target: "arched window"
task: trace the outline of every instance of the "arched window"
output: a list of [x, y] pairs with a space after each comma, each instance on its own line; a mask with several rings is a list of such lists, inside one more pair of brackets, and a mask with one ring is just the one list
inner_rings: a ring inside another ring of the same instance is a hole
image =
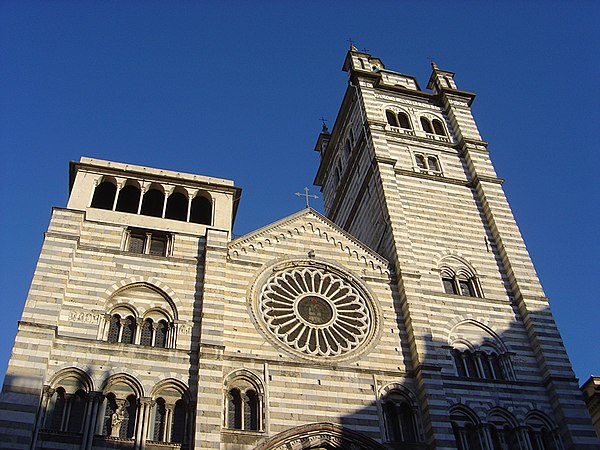
[[228, 427], [232, 429], [242, 429], [242, 404], [241, 393], [239, 389], [235, 388], [228, 391], [228, 404], [227, 413]]
[[103, 436], [112, 436], [112, 421], [113, 415], [117, 410], [116, 396], [112, 393], [108, 393], [105, 397], [104, 404], [104, 414], [102, 424], [102, 432], [101, 432]]
[[426, 170], [427, 168], [424, 156], [420, 155], [421, 154], [416, 154], [415, 157], [415, 161], [418, 168]]
[[494, 332], [478, 321], [470, 319], [461, 322], [452, 328], [451, 334], [452, 340], [448, 343], [452, 346], [451, 355], [455, 365], [457, 375], [467, 377], [501, 381], [514, 379], [508, 352], [504, 344]]
[[151, 188], [144, 194], [142, 202], [141, 213], [143, 215], [151, 216], [156, 217], [162, 217], [163, 208], [164, 204], [164, 193], [157, 188]]
[[118, 198], [116, 207], [116, 211], [131, 213], [137, 213], [138, 211], [140, 197], [141, 193], [139, 187], [133, 184], [128, 184], [121, 189], [118, 194]]
[[122, 322], [122, 333], [121, 342], [129, 344], [133, 343], [135, 338], [135, 334], [136, 322], [134, 316], [127, 316]]
[[555, 427], [551, 423], [543, 414], [536, 411], [532, 413], [526, 418], [527, 434], [533, 450], [555, 450], [563, 448], [560, 436]]
[[63, 415], [65, 411], [66, 397], [64, 388], [60, 387], [55, 390], [55, 391], [52, 397], [49, 409], [49, 414], [47, 415], [46, 426], [49, 430], [57, 431], [61, 431], [62, 427], [63, 419]]
[[423, 131], [427, 132], [425, 133], [433, 134], [434, 132], [431, 124], [429, 120], [425, 117], [420, 117], [420, 121]]
[[191, 206], [190, 218], [190, 222], [201, 224], [210, 225], [212, 220], [212, 205], [211, 200], [201, 195], [197, 195], [192, 201]]
[[156, 398], [153, 410], [154, 418], [150, 436], [153, 436], [152, 440], [163, 442], [184, 443], [189, 433], [187, 433], [189, 424], [188, 415], [190, 398], [188, 389], [177, 381], [171, 380], [163, 380], [155, 389], [152, 397]]
[[167, 343], [166, 339], [167, 333], [168, 328], [166, 320], [161, 320], [156, 324], [155, 337], [154, 346], [162, 348], [166, 347], [166, 343]]
[[468, 262], [460, 257], [451, 256], [443, 259], [439, 264], [440, 269], [442, 285], [445, 293], [449, 294], [473, 297], [482, 297], [479, 283], [474, 270]]
[[108, 334], [108, 342], [115, 343], [119, 341], [120, 330], [121, 324], [120, 315], [116, 314], [112, 316], [111, 315]]
[[488, 427], [492, 443], [492, 450], [509, 450], [521, 448], [517, 434], [514, 418], [507, 411], [493, 411], [488, 417]]
[[231, 375], [226, 381], [225, 403], [226, 407], [224, 424], [227, 428], [250, 431], [263, 431], [262, 404], [262, 383], [258, 377], [251, 372], [243, 370]]
[[345, 147], [344, 148], [346, 161], [350, 157], [351, 151], [351, 143], [349, 137], [346, 141]]
[[255, 391], [249, 390], [245, 392], [244, 401], [244, 429], [258, 431], [258, 397]]
[[127, 399], [125, 410], [126, 410], [125, 418], [125, 424], [121, 428], [121, 437], [129, 438], [133, 438], [135, 434], [135, 427], [137, 411], [137, 399], [135, 395], [129, 395]]
[[412, 129], [411, 123], [409, 118], [407, 114], [403, 112], [398, 112], [398, 120], [400, 127], [400, 128], [407, 129]]
[[145, 319], [142, 325], [140, 341], [140, 345], [145, 346], [152, 346], [153, 324], [153, 319]]
[[386, 119], [389, 125], [395, 127], [399, 127], [399, 126], [396, 114], [393, 112], [389, 110], [386, 110], [385, 115], [386, 113]]
[[175, 407], [173, 413], [173, 420], [172, 429], [171, 442], [178, 443], [184, 442], [186, 425], [187, 425], [187, 407], [184, 400], [180, 399], [175, 403]]
[[433, 128], [435, 132], [435, 134], [442, 136], [446, 136], [446, 132], [444, 126], [440, 120], [438, 119], [433, 119], [432, 122]]
[[103, 435], [118, 438], [123, 438], [132, 439], [136, 433], [136, 426], [138, 410], [138, 401], [143, 394], [143, 390], [139, 382], [131, 376], [122, 373], [111, 376], [106, 380], [102, 389], [105, 399], [103, 403], [104, 409], [99, 411], [100, 417], [103, 417], [102, 430]]
[[440, 170], [439, 163], [437, 158], [433, 156], [428, 156], [427, 161], [428, 169], [431, 171], [435, 172], [439, 172]]
[[464, 407], [452, 409], [450, 417], [455, 438], [458, 450], [482, 450], [483, 448], [480, 434], [477, 429], [477, 425], [476, 416], [471, 411]]
[[95, 189], [91, 205], [91, 207], [96, 208], [108, 210], [112, 210], [114, 205], [114, 201], [117, 190], [116, 186], [113, 182], [109, 181], [102, 181]]
[[155, 411], [153, 440], [158, 441], [165, 441], [165, 435], [164, 437], [165, 430], [166, 408], [164, 399], [160, 398], [156, 400]]
[[88, 375], [76, 368], [69, 368], [60, 371], [54, 376], [49, 387], [55, 386], [53, 394], [47, 406], [47, 411], [44, 428], [57, 432], [82, 433], [87, 409], [88, 395], [92, 385]]
[[416, 419], [414, 409], [404, 394], [398, 391], [391, 390], [385, 397], [383, 401], [383, 408], [386, 430], [386, 434], [388, 442], [399, 442], [412, 443], [417, 442]]
[[187, 221], [188, 199], [183, 193], [175, 191], [168, 197], [165, 215], [165, 218], [177, 220], [182, 221]]
[[73, 396], [70, 400], [69, 414], [67, 427], [67, 431], [75, 433], [81, 433], [83, 430], [83, 420], [85, 416], [86, 405], [87, 401], [87, 394], [82, 390], [78, 390]]

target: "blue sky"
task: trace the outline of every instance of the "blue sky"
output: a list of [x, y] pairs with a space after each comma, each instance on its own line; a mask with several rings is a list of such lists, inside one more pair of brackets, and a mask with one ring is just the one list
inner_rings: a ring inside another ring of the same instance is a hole
[[598, 138], [600, 7], [599, 2], [375, 2], [256, 2], [61, 1], [35, 2], [3, 0], [0, 4], [0, 103], [1, 197], [5, 208], [1, 220], [2, 303], [0, 353], [0, 375], [4, 372], [52, 206], [65, 207], [68, 193], [68, 161], [87, 156], [227, 178], [244, 188], [234, 233], [243, 234], [301, 209], [304, 201], [292, 194], [312, 184], [319, 159], [313, 151], [323, 115], [332, 125], [346, 85], [346, 74], [340, 70], [350, 39], [384, 61], [387, 68], [416, 76], [424, 88], [430, 73], [429, 58], [434, 58], [441, 68], [454, 71], [459, 88], [478, 93], [472, 109], [499, 176], [506, 179], [504, 187], [558, 323], [577, 375], [582, 383], [591, 373], [600, 374], [599, 266], [600, 166]]

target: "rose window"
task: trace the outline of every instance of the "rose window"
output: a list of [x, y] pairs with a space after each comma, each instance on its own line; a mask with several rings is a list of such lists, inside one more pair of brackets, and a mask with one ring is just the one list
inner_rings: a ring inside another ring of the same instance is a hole
[[365, 299], [365, 295], [350, 281], [334, 273], [311, 267], [298, 267], [285, 270], [271, 276], [264, 284], [258, 296], [257, 311], [261, 322], [278, 340], [297, 352], [314, 357], [339, 357], [362, 346], [373, 333], [373, 307]]

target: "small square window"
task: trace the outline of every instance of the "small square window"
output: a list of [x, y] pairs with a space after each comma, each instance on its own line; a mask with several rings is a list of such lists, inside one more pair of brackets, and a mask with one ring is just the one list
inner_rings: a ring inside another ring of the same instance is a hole
[[154, 236], [154, 234], [151, 238], [149, 254], [153, 255], [160, 256], [165, 256], [166, 252], [166, 237], [162, 236]]
[[170, 235], [166, 233], [157, 231], [133, 229], [134, 230], [129, 230], [129, 235], [126, 240], [127, 251], [140, 254], [148, 254], [156, 256], [167, 256], [169, 248]]
[[144, 253], [145, 247], [145, 235], [141, 235], [131, 234], [129, 238], [129, 244], [128, 251], [135, 253]]

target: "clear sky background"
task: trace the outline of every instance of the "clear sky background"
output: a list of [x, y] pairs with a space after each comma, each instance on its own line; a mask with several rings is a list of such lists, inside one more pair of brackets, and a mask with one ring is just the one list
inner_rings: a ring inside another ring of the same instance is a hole
[[[367, 49], [393, 70], [416, 76], [424, 88], [430, 73], [429, 57], [435, 59], [440, 68], [455, 71], [459, 88], [478, 93], [473, 110], [483, 138], [490, 142], [489, 149], [499, 176], [506, 179], [504, 188], [546, 292], [576, 372], [582, 383], [592, 373], [600, 375], [600, 200], [599, 89], [600, 2], [481, 2], [229, 1], [214, 2], [162, 1], [40, 1], [0, 1], [0, 102], [1, 200], [1, 259], [0, 372], [3, 376], [52, 206], [66, 207], [68, 192], [68, 162], [85, 156], [233, 179], [243, 190], [234, 233], [244, 234], [303, 208], [304, 204], [294, 193], [312, 185], [319, 158], [313, 150], [323, 115], [332, 126], [348, 80], [341, 69], [350, 37], [359, 49]], [[321, 211], [320, 200], [313, 205]]]

